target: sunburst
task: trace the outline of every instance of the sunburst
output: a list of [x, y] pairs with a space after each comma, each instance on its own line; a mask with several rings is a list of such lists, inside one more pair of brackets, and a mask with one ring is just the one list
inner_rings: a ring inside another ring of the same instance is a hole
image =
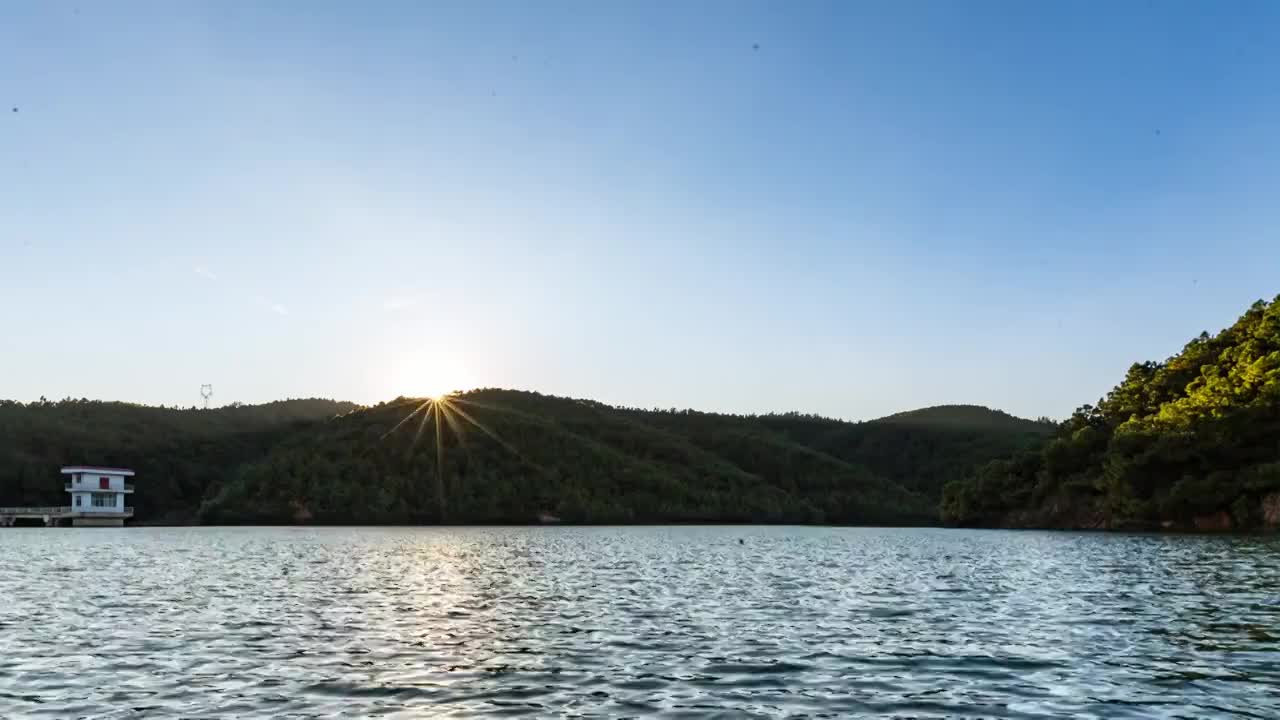
[[382, 436], [384, 440], [416, 417], [420, 418], [411, 447], [416, 447], [428, 424], [434, 424], [436, 466], [435, 481], [436, 500], [443, 520], [447, 513], [447, 501], [444, 482], [444, 464], [445, 458], [444, 425], [448, 425], [461, 446], [465, 448], [466, 428], [464, 422], [475, 428], [524, 461], [532, 463], [488, 426], [463, 409], [458, 405], [466, 401], [455, 392], [426, 398], [411, 412]]

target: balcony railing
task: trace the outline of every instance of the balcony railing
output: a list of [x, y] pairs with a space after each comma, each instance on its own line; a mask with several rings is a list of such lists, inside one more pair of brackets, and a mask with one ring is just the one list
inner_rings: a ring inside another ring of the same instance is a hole
[[70, 481], [64, 483], [64, 491], [71, 491], [100, 492], [118, 492], [133, 493], [135, 489], [133, 483], [124, 483], [122, 489], [118, 489], [95, 487], [87, 484], [81, 485], [77, 485]]

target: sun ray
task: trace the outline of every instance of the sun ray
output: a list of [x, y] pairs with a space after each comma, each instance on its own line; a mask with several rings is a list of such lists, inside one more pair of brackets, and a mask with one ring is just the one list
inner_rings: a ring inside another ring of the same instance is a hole
[[453, 402], [447, 397], [443, 397], [437, 402], [441, 407], [442, 413], [446, 421], [461, 445], [465, 446], [465, 429], [455, 416]]
[[508, 407], [504, 407], [470, 399], [459, 398], [455, 398], [453, 402], [462, 403], [477, 408], [513, 415], [547, 424], [553, 424], [548, 419], [534, 414]]
[[[445, 479], [445, 448], [444, 425], [448, 424], [460, 446], [465, 448], [466, 426], [462, 421], [474, 427], [528, 465], [542, 470], [541, 466], [527, 457], [516, 448], [498, 435], [494, 430], [460, 407], [458, 403], [465, 403], [479, 407], [526, 416], [525, 413], [504, 408], [496, 408], [449, 394], [426, 399], [382, 437], [386, 438], [416, 416], [421, 415], [410, 449], [416, 448], [428, 423], [435, 423], [435, 494], [441, 522], [446, 521], [448, 500]], [[528, 415], [531, 419], [537, 416]]]
[[474, 418], [474, 417], [456, 405], [451, 409], [506, 449], [524, 461], [537, 467], [537, 464], [533, 462], [526, 457], [517, 449], [504, 440], [488, 427]]
[[429, 400], [417, 406], [411, 413], [401, 420], [392, 428], [382, 435], [382, 440], [389, 436], [420, 412], [422, 412], [426, 408], [430, 401]]
[[435, 418], [436, 452], [436, 480], [437, 500], [442, 519], [446, 517], [447, 513], [446, 496], [444, 482], [444, 454], [443, 425], [440, 420], [441, 408], [441, 402], [434, 402], [433, 407]]
[[[416, 448], [420, 440], [422, 434], [427, 424], [431, 419], [433, 410], [429, 407], [426, 412], [422, 412], [422, 417], [415, 434], [410, 449]], [[433, 406], [434, 402], [431, 400], [424, 402], [424, 406], [429, 404]]]

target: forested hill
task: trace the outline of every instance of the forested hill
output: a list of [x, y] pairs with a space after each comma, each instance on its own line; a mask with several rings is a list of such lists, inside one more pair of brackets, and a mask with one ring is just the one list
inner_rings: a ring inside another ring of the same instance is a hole
[[1255, 302], [1232, 326], [1214, 335], [1203, 333], [1167, 361], [1133, 364], [1123, 381], [1095, 405], [1081, 406], [1042, 449], [1018, 454], [989, 463], [968, 479], [947, 485], [942, 510], [946, 522], [961, 525], [1069, 528], [1165, 528], [1214, 530], [1280, 527], [1280, 300]]
[[936, 523], [942, 486], [988, 461], [1040, 443], [1051, 427], [982, 408], [945, 409], [938, 408], [857, 424], [797, 413], [751, 416], [613, 407], [598, 403], [510, 390], [479, 390], [455, 396], [416, 415], [424, 401], [403, 398], [368, 408], [327, 400], [298, 400], [201, 410], [73, 400], [24, 404], [0, 401], [0, 505], [60, 505], [66, 502], [59, 466], [74, 463], [130, 467], [137, 470], [136, 517], [139, 522], [534, 523], [546, 514], [569, 522], [816, 522], [862, 524]]
[[546, 515], [570, 522], [813, 522], [867, 524], [935, 523], [941, 486], [977, 464], [1037, 443], [1048, 429], [1034, 422], [1014, 429], [901, 426], [886, 422], [852, 423], [799, 414], [747, 416], [612, 407], [598, 403], [509, 390], [477, 390], [434, 404], [404, 399], [351, 413], [290, 437], [260, 461], [246, 464], [202, 506], [201, 519], [206, 522], [463, 523], [524, 523]]
[[356, 408], [355, 404], [321, 399], [286, 400], [257, 405], [236, 405], [206, 410], [157, 407], [118, 402], [78, 400], [42, 401], [26, 404], [0, 399], [0, 505], [66, 505], [67, 499], [59, 466], [78, 463], [130, 467], [138, 472], [138, 493], [130, 499], [140, 519], [182, 521], [191, 518], [209, 489], [245, 462], [263, 457], [273, 445], [292, 432]]
[[942, 405], [903, 412], [884, 417], [874, 422], [906, 426], [910, 425], [937, 428], [951, 428], [964, 431], [979, 431], [988, 430], [1047, 434], [1056, 429], [1056, 424], [1046, 418], [1030, 420], [1014, 416], [1005, 412], [977, 405]]

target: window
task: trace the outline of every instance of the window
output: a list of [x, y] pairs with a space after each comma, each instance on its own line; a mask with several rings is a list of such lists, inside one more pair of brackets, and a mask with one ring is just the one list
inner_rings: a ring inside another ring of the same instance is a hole
[[105, 490], [110, 488], [110, 479], [107, 477], [99, 477], [99, 488]]
[[82, 505], [82, 495], [74, 495], [74, 505], [78, 507]]
[[116, 505], [115, 494], [109, 493], [94, 493], [92, 496], [92, 505], [96, 507], [115, 507]]

